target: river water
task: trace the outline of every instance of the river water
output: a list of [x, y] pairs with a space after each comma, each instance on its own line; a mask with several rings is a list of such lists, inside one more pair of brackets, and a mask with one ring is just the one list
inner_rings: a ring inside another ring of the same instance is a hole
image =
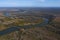
[[22, 28], [27, 29], [34, 27], [41, 27], [45, 25], [47, 25], [49, 20], [45, 18], [42, 18], [45, 20], [41, 23], [33, 25], [23, 26], [19, 27], [21, 26], [13, 27], [0, 31], [0, 36], [8, 34], [12, 32], [17, 31]]

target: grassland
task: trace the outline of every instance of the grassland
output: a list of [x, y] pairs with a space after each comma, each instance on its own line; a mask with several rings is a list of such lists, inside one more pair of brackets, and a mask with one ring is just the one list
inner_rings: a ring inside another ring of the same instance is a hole
[[[57, 20], [56, 18], [55, 20], [52, 20], [54, 21], [50, 24], [46, 24], [48, 25], [37, 28], [32, 28], [24, 30], [24, 34], [23, 32], [21, 35], [22, 38], [19, 40], [60, 40], [60, 34], [59, 33], [60, 29], [57, 28], [60, 28], [60, 24]], [[15, 18], [17, 19], [4, 18], [6, 19], [2, 19], [3, 21], [0, 25], [0, 30], [6, 29], [7, 28], [11, 26], [17, 26], [30, 25], [33, 23], [35, 23], [33, 24], [39, 23], [43, 21], [42, 18], [39, 18], [39, 20], [34, 20], [32, 23], [31, 21], [27, 19], [29, 21], [24, 20], [26, 19], [21, 19]], [[0, 40], [17, 40], [19, 35], [18, 36], [18, 32], [17, 31], [3, 36], [0, 36]], [[13, 23], [10, 23], [11, 22]], [[6, 24], [7, 23], [9, 24]]]

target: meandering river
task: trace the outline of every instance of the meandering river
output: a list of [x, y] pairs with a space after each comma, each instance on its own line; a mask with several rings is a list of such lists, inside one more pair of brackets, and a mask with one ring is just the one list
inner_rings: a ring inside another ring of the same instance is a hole
[[8, 28], [4, 30], [0, 31], [0, 36], [8, 34], [15, 31], [18, 31], [23, 28], [26, 29], [34, 27], [40, 27], [46, 25], [47, 25], [49, 20], [45, 18], [42, 18], [45, 20], [41, 23], [33, 25], [21, 26], [14, 27]]

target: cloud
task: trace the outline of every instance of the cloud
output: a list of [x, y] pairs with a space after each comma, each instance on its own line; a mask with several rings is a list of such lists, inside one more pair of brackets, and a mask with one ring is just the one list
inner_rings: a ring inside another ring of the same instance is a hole
[[41, 2], [45, 2], [45, 0], [38, 0]]
[[45, 2], [45, 0], [3, 0], [5, 1], [1, 0], [0, 2], [0, 6], [9, 6], [10, 8], [10, 6], [14, 7], [19, 6], [17, 7], [22, 6], [30, 6], [28, 7], [33, 6], [39, 6], [37, 5], [41, 3], [39, 2]]
[[3, 7], [8, 7], [6, 6], [11, 7], [11, 6], [14, 7], [20, 7], [18, 6], [22, 7], [23, 5], [23, 7], [27, 6], [31, 7], [29, 6], [34, 6], [35, 3], [24, 1], [17, 2], [15, 1], [11, 1], [13, 2], [9, 1], [7, 2], [0, 2], [0, 7], [5, 6]]

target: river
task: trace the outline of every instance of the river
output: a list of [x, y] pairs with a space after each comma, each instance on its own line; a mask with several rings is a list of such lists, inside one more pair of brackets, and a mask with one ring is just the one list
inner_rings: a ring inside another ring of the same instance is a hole
[[18, 31], [23, 28], [26, 29], [28, 29], [34, 27], [41, 27], [45, 25], [47, 25], [49, 20], [45, 18], [42, 18], [45, 20], [41, 23], [33, 25], [23, 26], [11, 27], [4, 30], [0, 31], [0, 36], [8, 34], [15, 31]]

